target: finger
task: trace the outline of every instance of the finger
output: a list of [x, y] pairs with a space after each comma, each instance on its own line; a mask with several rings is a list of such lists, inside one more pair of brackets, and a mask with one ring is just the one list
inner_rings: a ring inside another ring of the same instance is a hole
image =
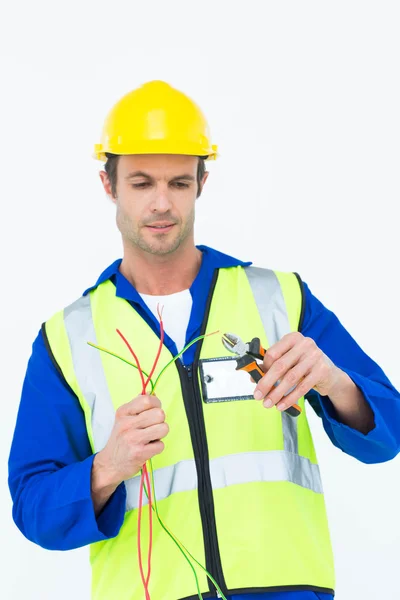
[[314, 363], [312, 358], [308, 357], [300, 361], [286, 373], [277, 386], [270, 390], [265, 398], [263, 403], [266, 408], [270, 408], [275, 405], [293, 390], [293, 388], [297, 386], [301, 380], [311, 372]]
[[156, 455], [161, 454], [165, 447], [164, 443], [160, 440], [152, 442], [151, 442], [145, 446], [144, 450], [143, 451], [143, 456], [144, 462], [145, 462], [151, 458]]
[[160, 424], [164, 422], [166, 416], [164, 411], [160, 408], [154, 408], [145, 411], [136, 416], [132, 420], [132, 426], [138, 429], [144, 429], [154, 425]]
[[304, 396], [316, 385], [315, 376], [312, 372], [303, 379], [303, 380], [299, 382], [295, 389], [276, 405], [276, 408], [281, 411], [285, 410], [290, 406], [292, 406], [298, 402], [298, 400]]
[[284, 336], [283, 336], [281, 340], [270, 347], [265, 353], [263, 361], [264, 370], [267, 371], [271, 368], [272, 364], [279, 359], [304, 338], [299, 332], [293, 332]]
[[122, 417], [127, 416], [134, 416], [138, 415], [147, 410], [150, 410], [154, 408], [160, 408], [161, 404], [160, 400], [156, 396], [146, 395], [140, 395], [135, 398], [131, 401], [125, 404], [118, 408], [117, 415]]
[[302, 346], [298, 343], [288, 351], [282, 357], [277, 359], [257, 385], [254, 395], [255, 399], [260, 399], [270, 394], [271, 390], [278, 381], [283, 379], [286, 374], [299, 362], [303, 352]]
[[167, 436], [169, 432], [169, 426], [165, 423], [161, 423], [163, 424], [154, 425], [140, 431], [140, 441], [146, 444], [150, 442], [157, 441]]

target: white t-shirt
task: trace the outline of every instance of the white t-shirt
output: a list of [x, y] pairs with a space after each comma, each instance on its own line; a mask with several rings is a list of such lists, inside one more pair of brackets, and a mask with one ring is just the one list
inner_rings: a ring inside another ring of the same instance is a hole
[[160, 310], [163, 306], [163, 318], [164, 330], [175, 343], [179, 352], [185, 347], [186, 332], [190, 317], [192, 306], [192, 297], [188, 289], [183, 291], [169, 295], [159, 296], [140, 294], [143, 300], [158, 320], [157, 305], [159, 304]]

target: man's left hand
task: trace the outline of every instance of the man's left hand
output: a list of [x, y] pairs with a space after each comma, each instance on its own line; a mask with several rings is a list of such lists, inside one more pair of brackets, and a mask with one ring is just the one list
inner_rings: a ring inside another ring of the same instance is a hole
[[266, 374], [259, 382], [253, 396], [258, 400], [264, 399], [263, 405], [267, 408], [275, 406], [282, 411], [295, 404], [303, 396], [313, 389], [325, 396], [329, 396], [337, 385], [343, 373], [319, 348], [311, 338], [305, 337], [300, 332], [294, 332], [284, 336], [281, 340], [267, 350], [261, 368]]

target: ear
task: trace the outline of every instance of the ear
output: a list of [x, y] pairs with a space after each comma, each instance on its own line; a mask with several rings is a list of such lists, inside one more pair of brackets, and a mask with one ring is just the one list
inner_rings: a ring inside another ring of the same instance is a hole
[[201, 182], [199, 191], [198, 192], [198, 197], [200, 196], [203, 190], [203, 188], [208, 178], [209, 174], [209, 173], [207, 170], [204, 174], [204, 175]]
[[104, 171], [100, 171], [99, 175], [105, 191], [110, 200], [115, 204], [116, 200], [113, 196], [112, 194], [111, 183], [109, 179], [108, 174], [103, 170]]

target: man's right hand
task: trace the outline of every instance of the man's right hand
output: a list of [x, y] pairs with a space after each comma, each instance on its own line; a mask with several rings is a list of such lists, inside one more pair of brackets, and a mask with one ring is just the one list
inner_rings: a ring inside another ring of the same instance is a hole
[[120, 407], [116, 412], [115, 420], [112, 432], [105, 448], [96, 455], [93, 462], [92, 475], [92, 495], [96, 516], [100, 512], [112, 494], [121, 482], [132, 477], [138, 473], [146, 461], [163, 451], [165, 445], [161, 440], [168, 434], [169, 428], [165, 421], [165, 414], [161, 407], [161, 401], [156, 396], [139, 396], [130, 402]]

